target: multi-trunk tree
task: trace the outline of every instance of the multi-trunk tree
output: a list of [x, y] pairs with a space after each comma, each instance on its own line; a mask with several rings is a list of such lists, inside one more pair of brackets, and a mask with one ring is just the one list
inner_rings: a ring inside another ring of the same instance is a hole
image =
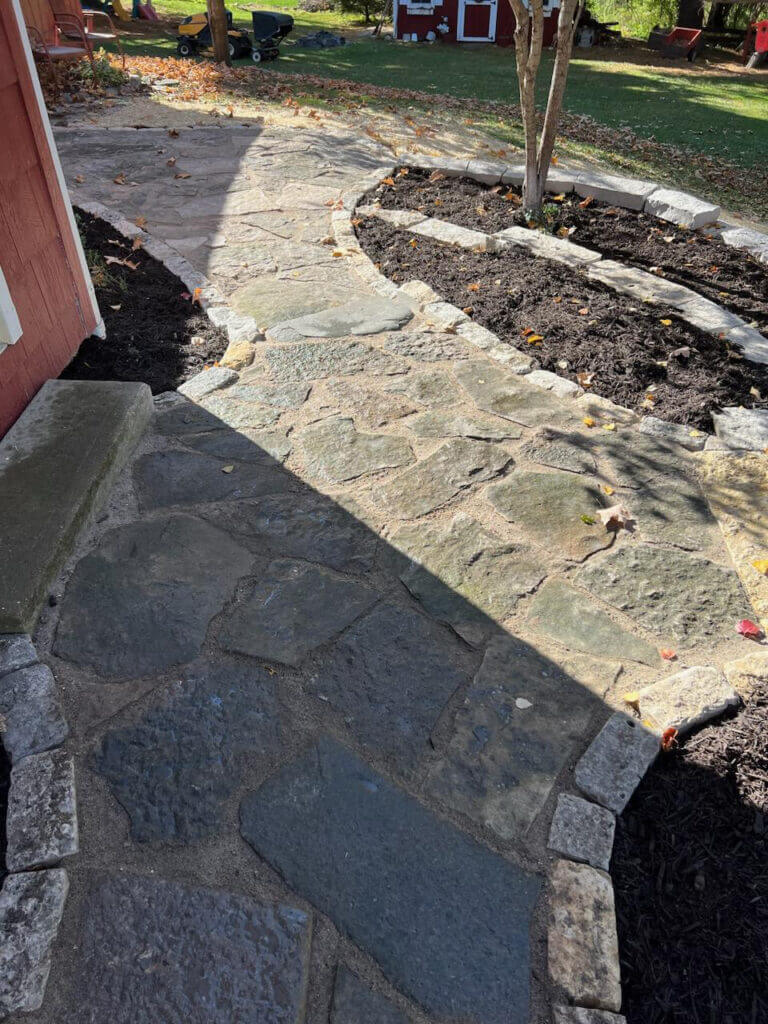
[[509, 0], [515, 17], [516, 25], [514, 36], [521, 111], [525, 142], [525, 180], [523, 188], [523, 203], [526, 213], [535, 220], [540, 214], [564, 96], [575, 31], [583, 11], [584, 0], [561, 0], [555, 54], [546, 109], [540, 132], [536, 107], [536, 81], [542, 57], [544, 30], [544, 0]]

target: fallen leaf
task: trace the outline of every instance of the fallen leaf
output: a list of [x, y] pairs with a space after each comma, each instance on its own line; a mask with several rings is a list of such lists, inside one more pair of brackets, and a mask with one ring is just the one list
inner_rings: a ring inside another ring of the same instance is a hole
[[409, 243], [410, 247], [415, 249], [418, 245], [417, 239], [413, 238]]
[[121, 305], [119, 304], [117, 305], [111, 305], [110, 308], [115, 311], [119, 311], [121, 309]]
[[474, 310], [475, 309], [471, 306], [467, 306], [469, 307], [464, 307], [462, 311], [463, 312], [468, 315], [472, 314]]
[[754, 569], [758, 572], [764, 575], [768, 575], [768, 559], [760, 559], [754, 560], [751, 564]]
[[640, 695], [638, 691], [632, 691], [623, 695], [622, 699], [626, 704], [630, 706], [639, 714], [640, 709], [639, 708]]
[[121, 265], [133, 270], [137, 270], [139, 265], [125, 258], [121, 258], [110, 256], [105, 256], [105, 263]]
[[757, 624], [748, 619], [741, 619], [736, 626], [736, 632], [748, 639], [759, 639], [763, 636], [763, 632]]
[[583, 371], [576, 374], [579, 385], [585, 388], [589, 388], [591, 385], [596, 373]]
[[556, 296], [554, 297], [553, 297], [552, 301], [556, 304], [562, 303], [562, 297], [560, 296]]
[[473, 292], [478, 292], [480, 288], [480, 284], [479, 283], [475, 283], [467, 286], [467, 290]]
[[147, 223], [147, 219], [144, 215], [139, 215], [134, 221], [135, 226], [139, 227], [140, 229], [144, 229]]
[[611, 486], [607, 484], [606, 484], [604, 485], [603, 486], [603, 490], [605, 494], [611, 496], [614, 492], [614, 488]]
[[566, 197], [564, 193], [560, 193], [551, 197], [553, 202], [560, 202], [564, 201]]
[[132, 241], [132, 251], [135, 251], [141, 248], [143, 244], [142, 240], [139, 236], [135, 236]]
[[126, 173], [122, 172], [112, 179], [114, 183], [120, 185], [127, 185]]
[[388, 186], [394, 186], [395, 183], [393, 177], [387, 177], [381, 180], [380, 184]]
[[616, 529], [627, 528], [633, 520], [632, 513], [622, 504], [618, 504], [605, 509], [598, 510], [597, 516], [607, 529]]
[[596, 521], [592, 516], [583, 513], [580, 517], [581, 521], [587, 525], [595, 525]]
[[665, 752], [669, 752], [677, 746], [678, 729], [671, 727], [663, 731], [661, 738], [661, 749]]
[[187, 179], [191, 177], [191, 175], [189, 172], [185, 172], [177, 172], [174, 176], [175, 179]]
[[661, 648], [660, 651], [660, 655], [664, 660], [673, 661], [677, 659], [676, 653], [673, 649], [667, 648]]
[[436, 182], [445, 179], [446, 175], [442, 172], [438, 170], [433, 171], [428, 180], [431, 182]]
[[85, 177], [81, 174], [79, 174], [75, 176], [75, 181], [79, 184], [81, 184], [85, 182]]
[[234, 469], [234, 465], [228, 465], [223, 467], [222, 468], [222, 472], [228, 474], [232, 473]]
[[671, 326], [672, 324], [672, 320], [668, 318], [660, 319], [660, 323], [665, 326]]
[[175, 129], [169, 129], [168, 132], [169, 137], [174, 138], [178, 138], [179, 136], [179, 132]]
[[595, 425], [595, 420], [590, 417], [584, 417], [582, 421], [584, 425], [592, 429]]
[[177, 159], [174, 155], [166, 161], [166, 166], [171, 167], [175, 166]]
[[589, 308], [585, 307], [578, 309], [578, 314], [582, 316], [585, 316], [589, 314]]
[[543, 336], [536, 334], [531, 334], [527, 336], [526, 340], [529, 345], [540, 345], [543, 340]]
[[594, 201], [594, 197], [588, 196], [578, 203], [580, 208], [585, 209], [589, 207]]
[[615, 431], [616, 427], [615, 423], [610, 422], [602, 424], [603, 429], [610, 431]]

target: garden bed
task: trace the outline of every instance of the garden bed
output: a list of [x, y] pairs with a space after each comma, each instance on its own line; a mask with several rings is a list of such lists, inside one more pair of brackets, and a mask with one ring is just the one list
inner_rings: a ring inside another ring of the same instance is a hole
[[473, 319], [513, 346], [529, 351], [547, 369], [589, 387], [591, 391], [636, 411], [711, 432], [711, 413], [725, 406], [756, 408], [768, 406], [768, 367], [751, 363], [730, 352], [727, 343], [690, 325], [671, 310], [634, 301], [564, 266], [535, 256], [520, 246], [498, 253], [477, 253], [414, 236], [374, 218], [358, 219], [356, 229], [362, 249], [386, 276], [398, 284], [415, 278], [426, 282], [448, 302], [470, 313]]
[[768, 743], [768, 685], [757, 688], [741, 711], [726, 721], [705, 728], [683, 741], [679, 748], [661, 757], [645, 778], [618, 821], [611, 868], [615, 891], [624, 1000], [623, 1009], [629, 1024], [764, 1024], [768, 1019]]
[[[569, 237], [573, 242], [602, 253], [606, 257], [656, 273], [668, 280], [684, 285], [733, 312], [768, 335], [768, 268], [741, 250], [728, 246], [703, 232], [681, 228], [648, 214], [586, 199], [572, 193], [554, 201], [552, 195], [546, 196], [548, 228], [555, 233], [573, 230]], [[489, 187], [468, 178], [447, 178], [412, 169], [406, 175], [393, 177], [394, 185], [377, 190], [376, 198], [384, 208], [409, 208], [465, 227], [492, 233], [514, 225], [525, 226], [525, 220], [521, 208], [521, 189], [508, 186]]]
[[124, 238], [109, 224], [82, 211], [77, 211], [77, 218], [98, 302], [106, 326], [106, 339], [88, 337], [61, 376], [70, 379], [140, 381], [148, 384], [154, 394], [173, 389], [221, 357], [227, 346], [226, 334], [213, 325], [180, 280], [161, 263], [138, 248], [133, 250], [131, 240]]

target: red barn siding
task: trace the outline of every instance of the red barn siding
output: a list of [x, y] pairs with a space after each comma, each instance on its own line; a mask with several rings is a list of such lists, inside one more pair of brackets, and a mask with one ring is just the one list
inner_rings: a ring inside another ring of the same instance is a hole
[[[416, 33], [421, 41], [429, 30], [437, 32], [437, 27], [443, 19], [447, 19], [449, 30], [446, 34], [436, 33], [446, 42], [457, 42], [460, 0], [445, 0], [430, 13], [424, 14], [408, 13], [407, 6], [398, 0], [394, 0], [397, 11], [397, 23], [396, 34], [397, 38]], [[501, 45], [513, 45], [514, 39], [515, 19], [509, 0], [498, 0], [494, 43]], [[483, 34], [488, 22], [487, 9], [467, 7], [465, 11], [465, 34]], [[544, 20], [544, 46], [552, 45], [556, 35], [559, 8], [554, 8]]]
[[82, 263], [81, 249], [69, 222], [68, 200], [61, 191], [56, 163], [46, 133], [45, 112], [40, 110], [21, 34], [23, 27], [18, 24], [12, 3], [0, 4], [0, 123], [3, 127], [3, 145], [0, 149], [0, 262], [23, 332], [18, 341], [0, 353], [0, 437], [15, 420], [47, 378], [57, 377], [73, 356], [83, 339], [95, 330], [100, 319]]

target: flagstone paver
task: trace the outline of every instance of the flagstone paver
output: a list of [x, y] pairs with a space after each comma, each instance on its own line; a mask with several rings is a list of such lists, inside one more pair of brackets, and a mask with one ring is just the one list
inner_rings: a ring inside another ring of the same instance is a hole
[[[499, 1024], [518, 1018], [527, 1009], [529, 946], [527, 921], [540, 885], [535, 876], [483, 848], [425, 808], [342, 747], [322, 739], [316, 747], [269, 779], [260, 789], [246, 797], [241, 808], [241, 829], [246, 840], [283, 874], [287, 881], [331, 917], [342, 931], [374, 957], [390, 980], [436, 1016]], [[294, 842], [297, 834], [314, 836], [313, 846]]]
[[[592, 764], [583, 752], [623, 693], [653, 685], [660, 677], [659, 646], [696, 647], [697, 663], [722, 667], [745, 653], [732, 624], [749, 609], [697, 480], [703, 454], [635, 429], [635, 418], [590, 395], [566, 399], [525, 381], [528, 352], [503, 366], [482, 351], [498, 343], [469, 319], [453, 333], [435, 329], [439, 305], [421, 312], [373, 294], [344, 251], [327, 244], [344, 201], [392, 164], [377, 140], [323, 126], [230, 125], [195, 129], [62, 132], [62, 158], [70, 183], [132, 218], [145, 217], [148, 233], [178, 248], [239, 313], [252, 315], [268, 338], [255, 341], [252, 365], [202, 397], [156, 396], [156, 420], [104, 513], [84, 537], [44, 616], [36, 646], [54, 668], [70, 729], [82, 826], [80, 854], [69, 868], [74, 886], [45, 1002], [24, 1024], [264, 1020], [264, 1024], [348, 1024], [343, 1014], [428, 1023], [517, 1024], [542, 1009], [547, 983], [541, 890], [554, 797], [576, 763], [578, 785], [608, 806], [631, 793], [612, 742]], [[583, 521], [619, 499], [636, 518], [633, 532]], [[655, 754], [652, 735], [639, 760], [647, 765]], [[718, 495], [727, 494], [725, 466], [716, 479]], [[170, 158], [191, 177], [174, 179]]]
[[160, 1007], [164, 1024], [184, 1024], [195, 1019], [220, 1024], [256, 1018], [270, 1024], [302, 1024], [309, 967], [311, 921], [307, 913], [291, 905], [259, 903], [246, 896], [134, 875], [130, 877], [108, 877], [93, 887], [84, 910], [84, 938], [78, 994], [80, 1008], [73, 1008], [65, 1017], [67, 1024], [82, 1022], [84, 1007], [91, 1020], [111, 1021], [115, 1024], [146, 1024], [157, 1020]]

